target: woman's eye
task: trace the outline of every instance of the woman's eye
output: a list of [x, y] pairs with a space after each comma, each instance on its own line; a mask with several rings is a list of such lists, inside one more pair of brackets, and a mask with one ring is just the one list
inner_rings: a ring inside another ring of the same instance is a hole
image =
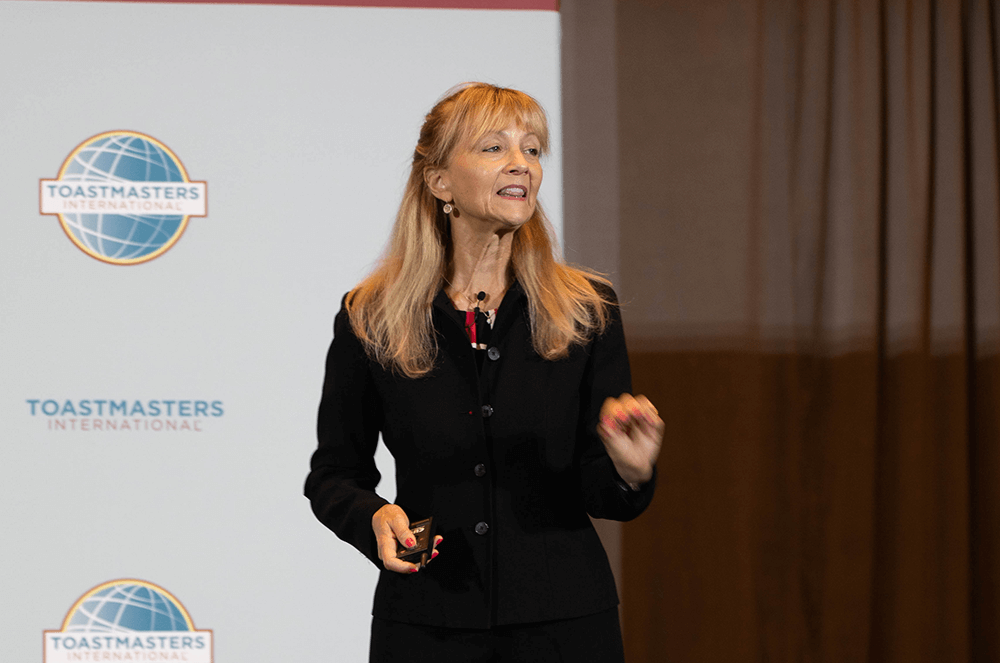
[[533, 156], [539, 156], [540, 152], [541, 151], [537, 148], [528, 148], [525, 152]]
[[482, 151], [487, 152], [496, 152], [500, 151], [500, 147], [498, 145], [494, 145], [486, 148]]

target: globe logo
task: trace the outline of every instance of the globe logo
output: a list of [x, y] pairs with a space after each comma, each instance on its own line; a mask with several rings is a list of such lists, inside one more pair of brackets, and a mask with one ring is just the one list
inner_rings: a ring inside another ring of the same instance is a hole
[[146, 582], [121, 580], [104, 584], [87, 593], [69, 612], [63, 631], [68, 632], [110, 632], [169, 631], [189, 631], [193, 629], [190, 618], [177, 599], [161, 588]]
[[212, 663], [213, 651], [212, 630], [197, 630], [190, 616], [180, 601], [166, 590], [150, 582], [134, 579], [121, 579], [104, 583], [90, 590], [77, 600], [67, 613], [60, 630], [44, 632], [44, 663], [59, 663], [82, 660], [182, 660], [194, 663]]
[[40, 210], [42, 214], [57, 214], [64, 232], [76, 246], [94, 258], [111, 264], [132, 265], [149, 261], [168, 251], [181, 237], [191, 216], [207, 216], [207, 183], [190, 181], [182, 162], [166, 145], [151, 136], [133, 131], [110, 131], [91, 137], [75, 148], [65, 160], [56, 179], [40, 180]]

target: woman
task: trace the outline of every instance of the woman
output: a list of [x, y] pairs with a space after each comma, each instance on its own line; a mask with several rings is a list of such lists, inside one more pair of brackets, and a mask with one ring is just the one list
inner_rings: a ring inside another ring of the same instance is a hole
[[[317, 518], [381, 568], [373, 610], [371, 661], [619, 661], [623, 659], [614, 581], [603, 548], [587, 516], [625, 520], [638, 516], [651, 500], [663, 425], [648, 399], [630, 396], [630, 373], [615, 293], [604, 279], [555, 261], [547, 221], [536, 201], [548, 139], [545, 115], [535, 100], [520, 92], [477, 83], [460, 86], [431, 109], [423, 126], [389, 247], [375, 271], [345, 297], [328, 357], [318, 425], [319, 444], [305, 488]], [[409, 523], [432, 516], [437, 535], [428, 565], [398, 559], [397, 546], [412, 547], [415, 537]], [[373, 459], [379, 432], [396, 461], [397, 501], [390, 505], [374, 492], [380, 478]]]

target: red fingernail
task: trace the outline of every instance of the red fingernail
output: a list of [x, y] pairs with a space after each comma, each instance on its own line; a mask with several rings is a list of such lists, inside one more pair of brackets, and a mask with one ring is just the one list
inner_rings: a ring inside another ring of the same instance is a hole
[[435, 550], [432, 554], [431, 557], [431, 559], [435, 558], [439, 553], [439, 552]]
[[419, 567], [415, 567], [410, 570], [410, 573], [416, 573], [419, 571]]
[[411, 548], [415, 546], [415, 540], [411, 538], [408, 538], [405, 543], [406, 547]]

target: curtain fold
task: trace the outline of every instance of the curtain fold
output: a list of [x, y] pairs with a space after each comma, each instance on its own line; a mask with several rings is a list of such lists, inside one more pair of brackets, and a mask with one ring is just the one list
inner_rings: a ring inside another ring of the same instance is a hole
[[[649, 515], [624, 527], [624, 615], [629, 661], [877, 661], [881, 662], [1000, 661], [1000, 235], [999, 2], [760, 0], [748, 18], [723, 24], [708, 14], [733, 7], [731, 3], [666, 8], [656, 3], [618, 3], [620, 25], [670, 20], [682, 11], [703, 12], [712, 28], [755, 35], [744, 53], [751, 78], [744, 167], [749, 175], [739, 214], [740, 232], [693, 276], [734, 292], [725, 320], [706, 324], [695, 306], [677, 306], [668, 324], [646, 325], [640, 349], [632, 353], [636, 390], [653, 398], [667, 422], [667, 443], [661, 463], [662, 487]], [[655, 85], [640, 73], [621, 76], [623, 178], [641, 170], [645, 154], [630, 150], [628, 119], [659, 99]], [[622, 200], [623, 231], [663, 221]], [[725, 260], [743, 265], [741, 277], [720, 283], [716, 269]], [[670, 234], [667, 242], [696, 242], [687, 230]], [[674, 208], [697, 191], [671, 193]], [[624, 69], [633, 51], [619, 47]]]

